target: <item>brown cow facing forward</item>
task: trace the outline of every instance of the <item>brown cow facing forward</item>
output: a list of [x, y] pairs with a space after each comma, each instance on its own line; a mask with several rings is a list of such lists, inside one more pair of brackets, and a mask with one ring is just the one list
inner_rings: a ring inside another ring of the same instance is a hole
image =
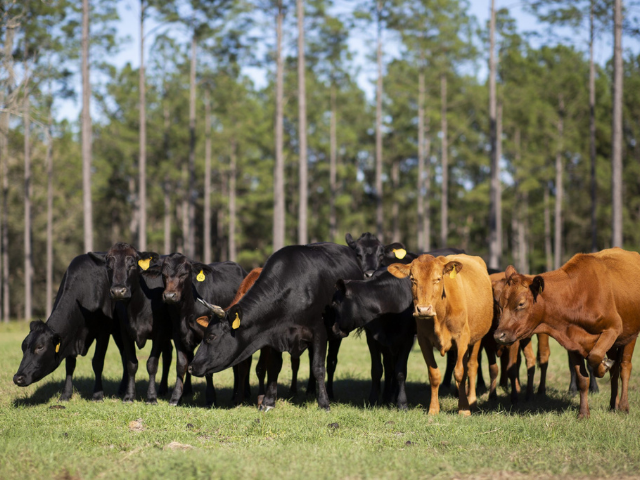
[[[433, 353], [434, 346], [443, 356], [455, 343], [458, 353], [454, 374], [459, 391], [459, 414], [470, 415], [470, 406], [476, 403], [475, 383], [478, 366], [477, 356], [482, 338], [490, 330], [493, 314], [493, 304], [492, 287], [485, 262], [479, 257], [464, 255], [455, 255], [435, 257], [428, 255], [422, 255], [408, 265], [394, 264], [388, 267], [389, 272], [400, 279], [410, 276], [411, 281], [418, 340], [428, 368], [432, 393], [429, 414], [439, 414], [438, 390], [441, 378]], [[467, 376], [469, 377], [469, 392], [459, 386], [465, 385]]]
[[[519, 274], [512, 265], [505, 272], [507, 280], [499, 301], [502, 312], [499, 326], [495, 333], [495, 340], [501, 343], [509, 344], [537, 333], [546, 333], [553, 337], [569, 351], [571, 364], [577, 376], [580, 393], [580, 409], [578, 418], [590, 417], [587, 396], [589, 383], [584, 361], [585, 357], [597, 377], [602, 377], [611, 368], [611, 409], [629, 410], [627, 393], [631, 369], [631, 359], [640, 326], [640, 254], [615, 248], [591, 254], [577, 254], [560, 269], [535, 276]], [[622, 377], [622, 392], [618, 400], [618, 377]]]

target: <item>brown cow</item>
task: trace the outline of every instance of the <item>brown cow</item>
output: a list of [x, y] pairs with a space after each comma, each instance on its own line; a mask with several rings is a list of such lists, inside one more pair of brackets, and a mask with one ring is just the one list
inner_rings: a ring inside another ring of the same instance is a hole
[[[535, 276], [518, 274], [513, 266], [508, 267], [505, 273], [507, 281], [500, 297], [502, 313], [499, 326], [495, 333], [496, 340], [501, 343], [508, 344], [536, 333], [546, 333], [553, 337], [569, 351], [572, 367], [576, 373], [580, 390], [580, 409], [578, 418], [589, 417], [588, 398], [588, 376], [584, 361], [585, 357], [597, 377], [602, 377], [611, 367], [611, 408], [628, 411], [628, 385], [631, 372], [631, 359], [637, 336], [640, 331], [640, 293], [634, 279], [640, 278], [640, 254], [614, 248], [591, 254], [578, 254], [558, 270]], [[622, 377], [622, 392], [618, 400], [618, 376]]]
[[[408, 265], [394, 264], [388, 267], [388, 271], [398, 278], [410, 276], [412, 283], [412, 290], [417, 329], [417, 336], [423, 355], [428, 367], [432, 393], [429, 414], [437, 414], [439, 410], [438, 392], [441, 376], [434, 358], [433, 347], [437, 348], [443, 356], [455, 343], [458, 351], [458, 356], [454, 373], [459, 392], [459, 414], [470, 415], [470, 406], [476, 403], [476, 393], [475, 384], [478, 365], [477, 358], [482, 338], [490, 330], [493, 314], [493, 302], [491, 285], [485, 262], [479, 257], [464, 255], [455, 255], [435, 257], [428, 255], [422, 255]], [[469, 391], [461, 387], [469, 376]]]

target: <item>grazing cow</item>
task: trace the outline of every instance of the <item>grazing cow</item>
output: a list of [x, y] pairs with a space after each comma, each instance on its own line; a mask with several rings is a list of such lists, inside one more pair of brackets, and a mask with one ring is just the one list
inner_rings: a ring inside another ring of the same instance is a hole
[[13, 378], [15, 385], [26, 387], [52, 373], [66, 358], [66, 378], [60, 400], [65, 401], [70, 399], [73, 392], [72, 379], [78, 355], [85, 356], [95, 339], [96, 346], [92, 364], [95, 376], [93, 400], [103, 400], [102, 372], [110, 335], [112, 335], [121, 353], [123, 361], [123, 375], [120, 390], [124, 390], [127, 374], [123, 355], [120, 329], [109, 294], [109, 283], [104, 267], [104, 254], [92, 253], [79, 255], [71, 261], [62, 279], [52, 311], [46, 323], [34, 320], [30, 325], [30, 332], [22, 343], [23, 358], [17, 372]]
[[352, 249], [331, 243], [290, 246], [280, 249], [269, 258], [254, 285], [239, 302], [228, 310], [222, 320], [210, 322], [206, 330], [204, 339], [189, 369], [192, 374], [199, 376], [220, 371], [240, 363], [265, 345], [273, 348], [269, 369], [269, 382], [262, 408], [269, 409], [275, 405], [277, 390], [277, 378], [282, 365], [282, 351], [288, 351], [293, 357], [299, 357], [306, 348], [313, 348], [312, 369], [318, 385], [318, 403], [320, 408], [329, 409], [329, 400], [325, 382], [325, 362], [328, 334], [322, 316], [325, 306], [330, 303], [337, 279], [362, 279], [362, 273]]
[[371, 357], [371, 371], [372, 383], [369, 398], [370, 405], [377, 404], [380, 393], [380, 385], [384, 367], [385, 382], [383, 396], [383, 403], [397, 403], [399, 409], [404, 410], [408, 408], [405, 386], [407, 371], [407, 361], [414, 342], [416, 328], [411, 307], [412, 298], [409, 280], [400, 280], [388, 273], [386, 268], [381, 268], [365, 281], [359, 280], [348, 281], [338, 280], [331, 305], [325, 310], [325, 320], [336, 336], [345, 337], [355, 329], [364, 329]]
[[[479, 257], [463, 255], [455, 255], [435, 257], [431, 255], [422, 255], [408, 265], [394, 264], [388, 268], [390, 273], [399, 278], [411, 277], [414, 314], [416, 318], [418, 340], [429, 370], [429, 376], [432, 393], [429, 414], [439, 413], [438, 389], [441, 377], [433, 353], [433, 347], [437, 348], [443, 356], [455, 343], [458, 350], [458, 359], [454, 370], [454, 374], [459, 392], [459, 414], [470, 415], [470, 406], [476, 402], [475, 384], [477, 369], [477, 356], [483, 336], [490, 330], [493, 316], [493, 306], [491, 284], [484, 261]], [[463, 387], [468, 374], [469, 380], [469, 393]]]
[[[177, 405], [183, 394], [189, 394], [192, 390], [190, 376], [187, 372], [188, 363], [193, 359], [195, 349], [201, 342], [208, 319], [208, 309], [196, 299], [200, 298], [217, 305], [226, 305], [232, 301], [246, 274], [243, 268], [235, 262], [212, 263], [208, 265], [191, 261], [179, 252], [164, 257], [160, 267], [164, 289], [161, 297], [167, 306], [172, 325], [172, 336], [176, 350], [177, 358], [176, 368], [177, 372], [176, 384], [169, 402], [170, 405]], [[209, 408], [215, 404], [215, 392], [212, 376], [206, 375], [206, 404]], [[239, 385], [235, 385], [236, 392]]]
[[147, 370], [149, 374], [149, 382], [147, 394], [147, 403], [153, 404], [157, 403], [157, 395], [167, 392], [168, 369], [163, 371], [159, 392], [156, 391], [156, 377], [160, 353], [171, 351], [171, 322], [167, 309], [162, 300], [164, 288], [160, 269], [156, 266], [149, 266], [158, 260], [158, 254], [153, 252], [139, 252], [127, 243], [116, 243], [107, 253], [105, 258], [107, 274], [109, 278], [111, 298], [117, 302], [116, 307], [121, 325], [124, 349], [127, 362], [128, 382], [123, 402], [132, 402], [135, 397], [135, 380], [138, 364], [135, 347], [143, 348], [148, 340], [152, 340], [152, 346], [147, 363]]
[[[569, 351], [572, 367], [575, 372], [580, 390], [580, 407], [578, 418], [586, 418], [590, 415], [588, 403], [588, 375], [584, 364], [585, 357], [597, 377], [601, 377], [611, 369], [611, 408], [629, 412], [628, 388], [633, 350], [640, 328], [640, 296], [633, 280], [640, 276], [640, 254], [615, 248], [591, 254], [577, 254], [560, 269], [535, 276], [519, 274], [512, 265], [505, 271], [506, 283], [500, 297], [501, 316], [499, 326], [495, 333], [496, 340], [506, 345], [539, 332], [550, 335]], [[622, 377], [622, 393], [618, 399], [618, 378]]]

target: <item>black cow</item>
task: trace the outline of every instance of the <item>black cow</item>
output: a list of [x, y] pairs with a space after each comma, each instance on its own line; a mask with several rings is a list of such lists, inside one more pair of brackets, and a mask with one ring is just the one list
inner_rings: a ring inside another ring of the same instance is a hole
[[138, 364], [135, 347], [143, 348], [148, 340], [152, 340], [152, 347], [147, 363], [147, 370], [149, 374], [149, 384], [147, 394], [147, 403], [157, 404], [157, 395], [166, 393], [168, 389], [168, 369], [164, 367], [159, 389], [156, 392], [156, 379], [159, 357], [162, 352], [166, 364], [170, 363], [171, 349], [171, 321], [168, 314], [168, 310], [162, 300], [164, 288], [160, 268], [152, 265], [160, 258], [156, 252], [139, 252], [127, 243], [116, 243], [107, 253], [105, 257], [107, 274], [109, 278], [111, 299], [117, 301], [116, 308], [120, 319], [124, 349], [127, 362], [128, 382], [123, 402], [132, 402], [135, 397], [135, 380]]
[[314, 376], [318, 384], [318, 403], [320, 408], [329, 409], [329, 400], [325, 382], [325, 362], [328, 334], [322, 316], [325, 306], [330, 303], [337, 279], [362, 279], [362, 273], [353, 250], [348, 247], [329, 243], [291, 246], [280, 249], [269, 258], [256, 282], [240, 301], [228, 310], [222, 320], [212, 321], [206, 329], [204, 339], [189, 368], [190, 373], [198, 376], [221, 371], [243, 361], [263, 346], [272, 346], [272, 358], [268, 365], [269, 383], [261, 408], [268, 409], [275, 405], [277, 390], [277, 378], [282, 366], [282, 352], [287, 351], [294, 357], [299, 357], [304, 350], [311, 347], [313, 354], [312, 367]]
[[350, 233], [345, 234], [345, 239], [349, 247], [353, 249], [356, 254], [359, 264], [366, 278], [371, 277], [376, 270], [382, 266], [387, 266], [393, 263], [402, 262], [405, 258], [408, 264], [417, 256], [406, 251], [405, 246], [399, 242], [395, 242], [385, 247], [376, 236], [368, 232], [361, 234], [357, 241], [353, 239]]
[[[382, 399], [384, 403], [397, 403], [398, 408], [404, 410], [408, 408], [405, 387], [408, 358], [413, 345], [416, 332], [416, 325], [413, 313], [411, 287], [409, 278], [400, 281], [383, 268], [379, 269], [366, 281], [351, 281], [339, 280], [332, 302], [325, 312], [325, 320], [337, 336], [343, 337], [353, 330], [363, 328], [366, 334], [367, 343], [371, 356], [371, 368], [372, 384], [368, 402], [373, 405], [377, 404], [380, 392], [380, 384], [384, 365], [385, 385]], [[398, 283], [406, 284], [399, 288]]]
[[[164, 287], [163, 298], [168, 307], [172, 323], [172, 333], [177, 355], [177, 381], [169, 403], [177, 406], [182, 395], [192, 392], [190, 375], [186, 370], [193, 357], [195, 348], [201, 343], [208, 320], [209, 310], [197, 298], [203, 299], [212, 304], [225, 306], [231, 303], [242, 281], [247, 274], [241, 266], [234, 262], [213, 263], [208, 265], [191, 261], [181, 253], [174, 253], [164, 258], [161, 268]], [[207, 386], [206, 391], [206, 406], [213, 406], [215, 402], [215, 391], [211, 375], [206, 375]], [[241, 390], [248, 392], [247, 384]], [[248, 385], [248, 376], [244, 375], [245, 381]], [[207, 321], [199, 320], [206, 316]], [[183, 377], [187, 375], [183, 386]], [[240, 387], [235, 384], [235, 391]]]
[[78, 355], [85, 356], [95, 339], [96, 346], [92, 362], [95, 378], [93, 400], [103, 400], [102, 372], [110, 335], [112, 334], [123, 358], [123, 375], [119, 393], [124, 390], [127, 374], [122, 348], [120, 328], [118, 321], [114, 316], [114, 309], [109, 294], [109, 282], [104, 267], [104, 254], [93, 253], [80, 255], [73, 259], [63, 276], [52, 311], [46, 323], [34, 320], [30, 325], [30, 332], [22, 343], [23, 357], [17, 373], [13, 378], [14, 384], [24, 387], [40, 380], [52, 372], [66, 359], [66, 378], [60, 400], [65, 401], [71, 398], [73, 390], [72, 379]]

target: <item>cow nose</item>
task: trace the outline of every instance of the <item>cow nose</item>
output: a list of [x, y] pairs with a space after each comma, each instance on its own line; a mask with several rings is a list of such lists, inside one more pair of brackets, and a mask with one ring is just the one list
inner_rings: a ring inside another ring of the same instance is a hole
[[187, 371], [188, 369], [188, 373], [192, 375], [193, 375], [193, 366], [191, 365], [189, 365]]
[[111, 297], [114, 298], [120, 298], [124, 297], [127, 291], [126, 287], [112, 287], [110, 290]]
[[26, 382], [25, 376], [16, 374], [13, 378], [14, 383], [19, 386], [23, 386]]
[[423, 305], [416, 305], [416, 312], [418, 316], [433, 316], [434, 314], [432, 305], [425, 306]]
[[170, 303], [176, 301], [176, 298], [177, 296], [175, 292], [168, 292], [170, 293], [165, 292], [164, 294], [163, 292], [163, 300]]
[[494, 336], [495, 341], [499, 342], [500, 343], [505, 343], [506, 341], [506, 332], [495, 331]]
[[376, 270], [369, 270], [364, 272], [364, 276], [367, 278], [371, 278], [373, 275], [375, 271]]

